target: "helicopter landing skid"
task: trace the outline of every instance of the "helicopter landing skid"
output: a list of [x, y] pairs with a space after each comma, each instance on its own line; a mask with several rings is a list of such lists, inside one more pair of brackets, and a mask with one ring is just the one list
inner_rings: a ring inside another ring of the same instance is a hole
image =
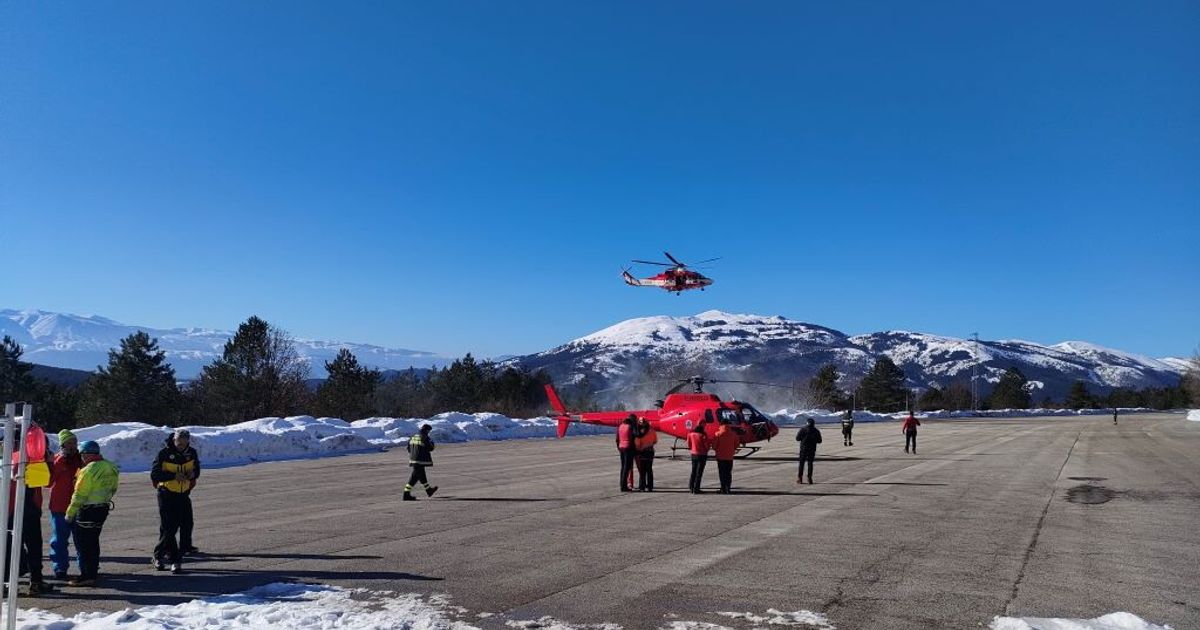
[[[739, 446], [737, 453], [734, 458], [740, 459], [744, 459], [758, 452], [763, 447], [753, 446]], [[670, 459], [677, 459], [676, 450], [688, 450], [686, 443], [682, 446], [680, 444], [680, 438], [675, 438], [674, 442], [671, 447], [671, 452]]]

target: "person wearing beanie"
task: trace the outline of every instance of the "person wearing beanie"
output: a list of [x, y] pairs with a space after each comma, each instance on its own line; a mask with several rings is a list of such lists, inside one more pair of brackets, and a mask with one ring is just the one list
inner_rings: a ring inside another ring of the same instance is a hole
[[435, 445], [430, 435], [433, 426], [424, 423], [418, 434], [411, 437], [408, 444], [409, 464], [412, 469], [408, 482], [404, 487], [403, 501], [415, 501], [416, 497], [412, 495], [412, 489], [416, 483], [422, 483], [428, 497], [432, 497], [437, 490], [437, 486], [431, 486], [427, 479], [426, 468], [433, 465], [432, 455]]
[[156, 457], [151, 467], [151, 483], [156, 487], [160, 521], [159, 538], [153, 552], [153, 565], [158, 571], [170, 569], [174, 574], [182, 572], [182, 555], [198, 553], [198, 549], [192, 545], [193, 513], [190, 493], [195, 486], [201, 469], [197, 451], [190, 444], [190, 433], [185, 429], [179, 428], [174, 431]]
[[816, 428], [814, 419], [810, 417], [806, 421], [806, 425], [799, 430], [795, 438], [799, 443], [799, 469], [796, 483], [803, 483], [806, 462], [807, 464], [807, 477], [809, 485], [813, 483], [812, 475], [817, 447], [823, 440], [820, 431]]
[[112, 499], [119, 486], [119, 470], [116, 465], [103, 459], [98, 442], [88, 440], [79, 445], [79, 451], [84, 465], [78, 476], [71, 499], [66, 511], [67, 521], [73, 524], [73, 532], [79, 557], [80, 573], [79, 577], [68, 582], [68, 586], [78, 587], [95, 586], [97, 579], [101, 553], [99, 540], [103, 525], [109, 513]]
[[67, 578], [70, 561], [69, 544], [72, 537], [72, 528], [67, 520], [66, 513], [74, 491], [76, 475], [84, 466], [78, 447], [78, 439], [69, 429], [63, 429], [58, 435], [60, 450], [52, 459], [49, 506], [51, 526], [50, 549], [50, 560], [55, 579], [63, 580]]

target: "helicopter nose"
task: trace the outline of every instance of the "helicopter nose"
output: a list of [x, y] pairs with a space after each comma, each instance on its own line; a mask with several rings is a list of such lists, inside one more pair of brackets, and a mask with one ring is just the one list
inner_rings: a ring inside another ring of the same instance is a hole
[[773, 422], [768, 422], [769, 426], [769, 433], [771, 437], [775, 436], [779, 433], [779, 429], [778, 425]]

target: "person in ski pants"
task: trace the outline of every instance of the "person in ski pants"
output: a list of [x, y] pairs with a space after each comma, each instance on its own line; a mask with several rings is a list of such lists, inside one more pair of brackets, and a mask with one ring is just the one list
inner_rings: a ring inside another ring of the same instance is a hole
[[620, 492], [626, 492], [631, 491], [631, 483], [636, 453], [636, 416], [630, 413], [617, 428], [616, 437], [616, 443], [620, 458]]
[[635, 447], [637, 454], [636, 464], [639, 480], [637, 490], [642, 491], [653, 491], [654, 485], [653, 465], [655, 453], [655, 445], [657, 441], [657, 433], [646, 419], [640, 418], [637, 425], [637, 435], [635, 439]]
[[905, 452], [908, 453], [911, 445], [911, 450], [912, 454], [916, 454], [917, 442], [917, 428], [920, 424], [911, 411], [908, 417], [903, 421], [902, 430], [905, 436]]
[[426, 468], [432, 466], [432, 452], [436, 446], [431, 437], [432, 425], [424, 424], [417, 435], [411, 437], [408, 444], [409, 464], [412, 469], [409, 479], [404, 489], [403, 500], [408, 501], [417, 500], [412, 494], [413, 486], [419, 482], [423, 485], [428, 497], [432, 497], [437, 490], [437, 486], [431, 486], [427, 480]]
[[76, 475], [84, 465], [79, 451], [77, 438], [70, 430], [64, 429], [58, 433], [60, 451], [54, 456], [51, 469], [49, 509], [51, 526], [50, 549], [50, 559], [53, 572], [57, 579], [67, 578], [70, 561], [69, 544], [72, 537], [72, 528], [65, 517], [74, 489]]
[[710, 446], [708, 438], [705, 432], [705, 426], [708, 420], [703, 420], [687, 434], [687, 442], [691, 458], [691, 472], [689, 482], [689, 489], [692, 494], [700, 494], [703, 473], [708, 457]]
[[86, 441], [80, 445], [80, 452], [85, 465], [79, 474], [71, 500], [66, 513], [68, 520], [73, 523], [75, 540], [78, 552], [81, 572], [79, 578], [69, 581], [68, 586], [92, 586], [96, 583], [100, 558], [100, 535], [110, 510], [110, 505], [119, 485], [119, 471], [116, 465], [102, 458], [98, 442]]
[[200, 473], [200, 463], [197, 452], [190, 444], [190, 434], [186, 429], [180, 428], [174, 431], [156, 457], [152, 465], [150, 479], [156, 490], [160, 521], [159, 538], [153, 552], [153, 564], [156, 570], [170, 570], [176, 573], [182, 572], [182, 555], [198, 552], [192, 542], [194, 520], [190, 494]]
[[853, 412], [849, 409], [844, 412], [841, 420], [842, 432], [844, 440], [844, 446], [853, 446], [852, 433], [854, 425]]
[[820, 431], [816, 428], [814, 419], [810, 417], [807, 421], [806, 425], [799, 430], [795, 439], [800, 443], [799, 450], [799, 467], [797, 483], [803, 483], [804, 470], [807, 462], [807, 473], [808, 483], [812, 484], [813, 469], [817, 447], [823, 440]]

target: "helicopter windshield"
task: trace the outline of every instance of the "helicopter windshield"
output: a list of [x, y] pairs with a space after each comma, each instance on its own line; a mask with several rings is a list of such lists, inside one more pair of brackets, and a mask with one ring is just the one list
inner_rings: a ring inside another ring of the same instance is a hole
[[768, 418], [750, 405], [742, 402], [742, 413], [747, 423], [754, 424], [768, 422]]

